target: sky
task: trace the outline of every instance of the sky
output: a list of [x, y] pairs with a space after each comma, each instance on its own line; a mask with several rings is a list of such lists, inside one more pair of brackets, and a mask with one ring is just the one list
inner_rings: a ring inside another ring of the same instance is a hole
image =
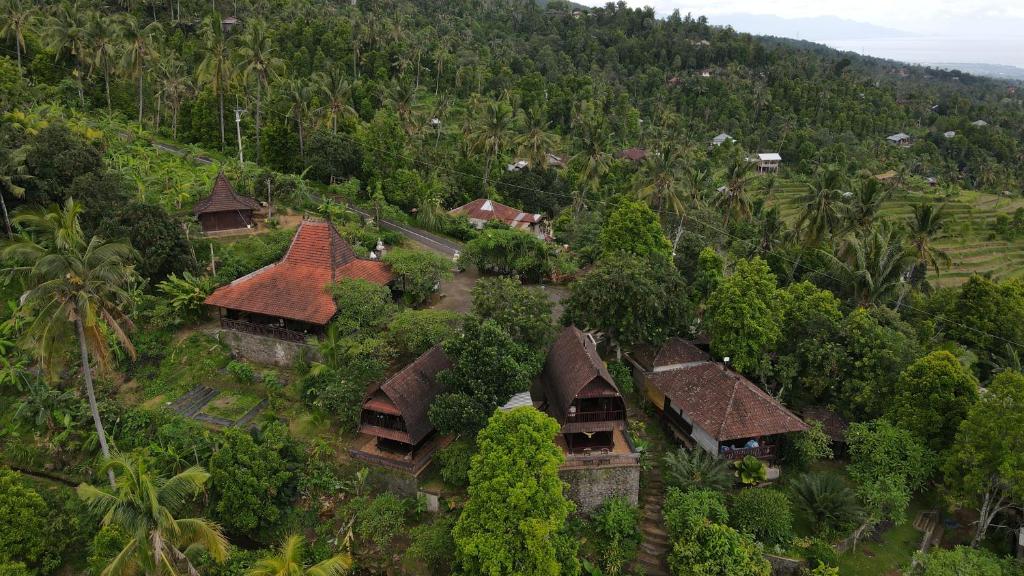
[[[966, 62], [1014, 65], [1024, 67], [1024, 0], [694, 0], [625, 0], [631, 6], [652, 6], [659, 15], [666, 15], [676, 8], [683, 14], [706, 15], [714, 24], [728, 24], [728, 15], [764, 15], [792, 19], [826, 16], [892, 29], [891, 43], [888, 38], [873, 38], [862, 46], [848, 38], [833, 43], [839, 48], [863, 52], [873, 55], [923, 63], [946, 62]], [[801, 38], [827, 43], [832, 39], [816, 36], [816, 30], [799, 31]], [[604, 0], [576, 0], [583, 4], [595, 6], [606, 4]]]

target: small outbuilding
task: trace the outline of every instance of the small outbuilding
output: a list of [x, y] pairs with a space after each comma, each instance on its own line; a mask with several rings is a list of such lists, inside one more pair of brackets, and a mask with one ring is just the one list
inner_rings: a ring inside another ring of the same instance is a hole
[[912, 137], [905, 133], [900, 132], [887, 137], [887, 141], [891, 144], [896, 145], [903, 147], [909, 147], [912, 143]]
[[720, 146], [727, 142], [733, 142], [736, 140], [728, 134], [723, 132], [715, 136], [711, 141], [711, 146], [714, 147]]
[[466, 216], [474, 227], [482, 229], [487, 222], [494, 221], [500, 222], [512, 228], [530, 233], [542, 239], [549, 239], [542, 214], [536, 213], [527, 213], [515, 208], [500, 203], [490, 199], [480, 198], [448, 211], [451, 216]]
[[261, 208], [260, 203], [254, 199], [237, 194], [222, 171], [215, 179], [211, 194], [197, 202], [194, 208], [194, 213], [197, 218], [204, 233], [248, 229], [254, 226], [253, 213]]
[[780, 154], [772, 152], [767, 153], [758, 153], [755, 159], [758, 171], [762, 173], [777, 172], [781, 164], [782, 158]]

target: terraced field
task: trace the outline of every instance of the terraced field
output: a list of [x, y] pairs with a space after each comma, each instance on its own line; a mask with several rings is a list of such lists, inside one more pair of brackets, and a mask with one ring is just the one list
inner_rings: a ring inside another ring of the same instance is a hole
[[[939, 286], [957, 286], [975, 273], [990, 273], [994, 279], [1006, 279], [1024, 275], [1024, 239], [1008, 241], [997, 238], [992, 231], [992, 225], [999, 214], [1012, 215], [1015, 210], [1024, 207], [1024, 199], [1000, 197], [992, 194], [965, 191], [946, 199], [925, 186], [893, 197], [882, 207], [881, 214], [891, 220], [909, 219], [912, 213], [912, 205], [923, 201], [934, 202], [945, 202], [948, 217], [946, 235], [936, 244], [950, 255], [953, 265], [931, 281]], [[798, 199], [805, 189], [801, 183], [785, 182], [776, 186], [767, 204], [779, 206], [782, 217], [791, 222], [796, 219], [799, 209]]]

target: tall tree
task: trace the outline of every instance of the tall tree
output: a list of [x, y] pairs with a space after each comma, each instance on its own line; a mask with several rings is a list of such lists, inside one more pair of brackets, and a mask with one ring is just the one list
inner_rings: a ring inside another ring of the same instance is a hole
[[170, 108], [172, 115], [172, 140], [177, 138], [178, 121], [181, 108], [185, 101], [194, 94], [194, 84], [184, 65], [178, 60], [174, 58], [168, 58], [161, 62], [158, 72], [158, 78], [160, 94]]
[[138, 122], [142, 125], [144, 108], [144, 82], [148, 66], [156, 59], [157, 51], [157, 40], [163, 29], [157, 21], [144, 26], [132, 14], [125, 14], [121, 28], [122, 52], [122, 64], [128, 71], [130, 76], [136, 80], [137, 84], [138, 112]]
[[728, 160], [725, 169], [725, 185], [719, 189], [719, 193], [715, 200], [716, 206], [723, 212], [726, 225], [731, 221], [746, 219], [751, 215], [752, 207], [750, 199], [747, 193], [747, 188], [752, 177], [752, 163], [742, 151], [737, 150]]
[[212, 13], [204, 19], [201, 50], [203, 57], [197, 69], [198, 80], [209, 84], [218, 99], [221, 146], [222, 151], [226, 145], [224, 109], [224, 97], [228, 90], [234, 71], [232, 59], [232, 44], [223, 31], [220, 17], [216, 13]]
[[347, 553], [338, 554], [330, 557], [312, 566], [305, 564], [303, 558], [303, 550], [304, 538], [300, 535], [290, 535], [281, 546], [278, 553], [261, 559], [246, 571], [246, 576], [340, 576], [350, 571], [353, 565], [351, 555]]
[[26, 50], [25, 33], [34, 26], [36, 19], [36, 8], [30, 3], [26, 3], [21, 0], [9, 0], [4, 6], [4, 22], [0, 27], [0, 34], [12, 39], [15, 45], [17, 62], [19, 73], [22, 68], [22, 53]]
[[940, 349], [918, 359], [900, 374], [895, 397], [887, 410], [887, 416], [897, 424], [924, 440], [930, 449], [939, 452], [946, 450], [952, 443], [957, 429], [978, 397], [980, 385], [972, 373], [951, 353]]
[[862, 230], [870, 228], [877, 219], [879, 211], [891, 194], [891, 189], [883, 186], [881, 182], [872, 177], [860, 180], [852, 187], [851, 194], [844, 209], [847, 226], [856, 230]]
[[58, 60], [63, 57], [70, 59], [74, 66], [73, 75], [78, 90], [80, 105], [85, 106], [83, 83], [84, 69], [88, 56], [88, 42], [84, 19], [86, 12], [76, 3], [62, 2], [56, 9], [54, 16], [50, 18], [47, 24], [47, 32], [50, 48], [55, 54]]
[[924, 280], [929, 266], [939, 275], [940, 265], [949, 266], [951, 262], [950, 256], [944, 251], [935, 246], [935, 241], [943, 237], [943, 230], [945, 223], [945, 213], [943, 204], [924, 203], [913, 206], [913, 216], [907, 224], [908, 238], [915, 262], [911, 278], [915, 284], [921, 284]]
[[0, 209], [4, 219], [5, 229], [8, 239], [14, 239], [7, 205], [3, 195], [9, 193], [16, 198], [23, 198], [25, 194], [25, 188], [19, 184], [25, 179], [31, 178], [26, 166], [27, 148], [23, 147], [17, 149], [0, 152], [4, 156], [0, 156]]
[[351, 107], [352, 95], [352, 87], [348, 80], [341, 72], [341, 68], [332, 66], [327, 72], [317, 76], [317, 89], [324, 98], [323, 117], [329, 124], [332, 131], [337, 132], [339, 120], [358, 117], [356, 111]]
[[98, 12], [90, 12], [86, 27], [86, 32], [88, 39], [88, 44], [90, 65], [97, 68], [102, 72], [104, 81], [104, 90], [108, 111], [112, 110], [110, 91], [110, 76], [117, 66], [120, 48], [118, 40], [119, 36], [119, 20]]
[[216, 562], [223, 562], [227, 557], [228, 543], [217, 525], [202, 518], [175, 518], [176, 514], [184, 509], [200, 494], [209, 475], [202, 467], [194, 466], [170, 478], [165, 478], [148, 470], [143, 456], [118, 455], [105, 461], [104, 467], [118, 476], [116, 484], [108, 491], [89, 484], [80, 484], [77, 489], [78, 495], [93, 510], [102, 516], [102, 525], [120, 528], [128, 535], [129, 540], [102, 572], [102, 576], [124, 576], [141, 573], [151, 576], [174, 576], [184, 573], [194, 575], [199, 574], [184, 551], [191, 548], [205, 550]]
[[292, 78], [286, 84], [287, 99], [289, 104], [288, 116], [294, 118], [297, 128], [301, 159], [305, 161], [305, 127], [310, 115], [314, 94], [314, 87], [309, 78]]
[[837, 254], [827, 251], [819, 250], [829, 265], [829, 280], [836, 282], [835, 290], [847, 293], [856, 306], [897, 303], [907, 291], [905, 279], [913, 258], [908, 253], [902, 236], [898, 231], [883, 223], [869, 230], [851, 236], [841, 244]]
[[813, 246], [817, 245], [837, 231], [841, 226], [844, 207], [843, 202], [843, 193], [840, 188], [842, 178], [837, 168], [832, 167], [819, 172], [799, 201], [802, 205], [801, 211], [796, 224], [796, 229], [804, 240], [806, 245]]
[[[27, 231], [28, 235], [5, 244], [0, 252], [4, 259], [15, 264], [5, 271], [17, 277], [28, 289], [21, 297], [21, 311], [31, 319], [25, 332], [27, 343], [47, 366], [52, 367], [61, 361], [68, 340], [77, 339], [81, 369], [89, 405], [103, 456], [109, 458], [110, 452], [98, 408], [93, 382], [90, 352], [101, 366], [106, 366], [110, 353], [107, 331], [134, 357], [134, 350], [125, 330], [132, 325], [126, 314], [130, 299], [127, 288], [134, 282], [135, 273], [130, 263], [136, 253], [128, 244], [107, 242], [98, 237], [86, 238], [79, 223], [82, 206], [69, 198], [62, 208], [49, 211], [34, 211], [18, 214], [13, 222]], [[109, 468], [110, 480], [113, 486], [113, 468]]]
[[267, 32], [265, 22], [257, 20], [249, 24], [237, 50], [237, 55], [242, 74], [254, 84], [256, 95], [255, 104], [256, 160], [259, 164], [261, 148], [262, 104], [264, 94], [269, 92], [271, 81], [277, 78], [285, 69], [284, 61], [276, 56], [271, 39]]
[[487, 186], [493, 164], [509, 139], [511, 132], [511, 124], [513, 119], [511, 107], [507, 103], [499, 101], [494, 101], [484, 108], [483, 114], [470, 136], [470, 140], [474, 149], [486, 157], [483, 179], [482, 193], [486, 196], [489, 192]]

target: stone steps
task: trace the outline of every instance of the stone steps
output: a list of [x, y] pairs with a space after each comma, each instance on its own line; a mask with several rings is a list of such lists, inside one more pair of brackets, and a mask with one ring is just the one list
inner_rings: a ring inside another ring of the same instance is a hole
[[215, 397], [219, 394], [219, 391], [205, 386], [198, 386], [175, 401], [170, 406], [171, 410], [185, 417], [194, 417]]
[[671, 546], [666, 532], [663, 527], [662, 509], [665, 489], [658, 467], [645, 472], [646, 476], [640, 499], [640, 506], [642, 515], [640, 523], [641, 541], [636, 559], [631, 566], [633, 572], [650, 576], [668, 576], [668, 570], [666, 558]]

